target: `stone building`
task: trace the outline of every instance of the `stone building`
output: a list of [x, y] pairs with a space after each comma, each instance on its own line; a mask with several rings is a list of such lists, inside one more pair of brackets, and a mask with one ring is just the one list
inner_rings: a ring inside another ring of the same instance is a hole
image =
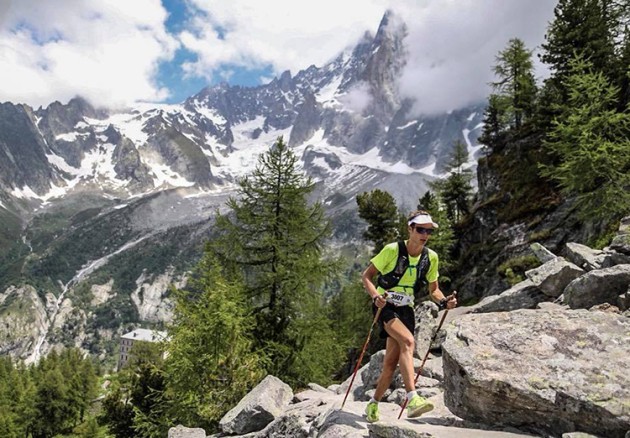
[[127, 362], [128, 362], [131, 355], [131, 349], [136, 342], [160, 342], [166, 340], [167, 336], [167, 333], [163, 331], [152, 330], [148, 329], [139, 328], [121, 336], [120, 341], [120, 346], [118, 364], [118, 370], [122, 369]]

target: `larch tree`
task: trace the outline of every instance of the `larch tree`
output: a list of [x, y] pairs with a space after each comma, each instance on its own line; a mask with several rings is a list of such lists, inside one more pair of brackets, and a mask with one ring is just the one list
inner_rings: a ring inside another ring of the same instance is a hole
[[611, 84], [603, 73], [594, 69], [590, 62], [579, 56], [570, 62], [571, 68], [565, 84], [568, 94], [567, 108], [556, 120], [545, 146], [557, 159], [557, 164], [542, 167], [543, 175], [556, 180], [565, 196], [576, 196], [581, 217], [599, 217], [605, 220], [613, 220], [630, 211], [630, 114], [616, 112], [616, 106], [619, 89]]
[[315, 318], [313, 302], [320, 302], [322, 284], [328, 279], [333, 267], [321, 254], [324, 241], [330, 234], [330, 227], [321, 203], [308, 201], [315, 184], [297, 168], [297, 157], [280, 136], [269, 150], [261, 155], [255, 170], [240, 181], [237, 195], [227, 201], [229, 212], [217, 215], [216, 226], [217, 236], [210, 244], [220, 263], [229, 269], [243, 274], [245, 292], [256, 320], [254, 331], [257, 347], [265, 351], [268, 356], [267, 370], [294, 383], [308, 376], [296, 376], [294, 367], [312, 334], [300, 331], [312, 326], [303, 322], [307, 319]]
[[[510, 127], [517, 130], [521, 128], [524, 123], [531, 119], [535, 109], [535, 102], [537, 90], [535, 79], [533, 72], [532, 51], [527, 49], [523, 41], [517, 38], [509, 39], [507, 47], [497, 55], [493, 71], [498, 80], [491, 83], [495, 91], [495, 97], [502, 102], [490, 102], [495, 111], [500, 108], [500, 114], [506, 120]], [[499, 121], [489, 120], [495, 124]]]
[[615, 52], [614, 29], [617, 25], [615, 21], [617, 15], [615, 2], [608, 0], [559, 0], [554, 10], [554, 19], [550, 24], [545, 36], [546, 42], [542, 44], [541, 60], [550, 67], [552, 74], [549, 85], [559, 89], [563, 104], [567, 100], [567, 91], [563, 85], [565, 77], [569, 74], [571, 61], [577, 52], [591, 61], [593, 69], [608, 76], [614, 74]]
[[173, 323], [168, 327], [169, 337], [167, 344], [168, 357], [165, 361], [166, 387], [172, 401], [171, 414], [180, 423], [193, 425], [216, 431], [219, 419], [240, 400], [263, 377], [263, 368], [260, 357], [252, 351], [254, 341], [251, 333], [255, 322], [240, 279], [229, 279], [225, 277], [213, 255], [207, 251], [191, 276], [185, 290], [174, 290], [175, 304]]
[[491, 94], [488, 99], [488, 105], [484, 111], [482, 134], [477, 140], [486, 147], [486, 152], [491, 152], [500, 150], [505, 143], [506, 137], [506, 133], [508, 126], [506, 119], [505, 99], [496, 94]]
[[471, 200], [473, 192], [471, 181], [473, 177], [471, 169], [467, 166], [469, 154], [466, 146], [462, 141], [457, 141], [449, 157], [449, 160], [445, 167], [448, 175], [445, 179], [434, 182], [431, 185], [437, 192], [441, 201], [444, 203], [446, 214], [449, 220], [454, 223], [458, 222], [469, 213]]

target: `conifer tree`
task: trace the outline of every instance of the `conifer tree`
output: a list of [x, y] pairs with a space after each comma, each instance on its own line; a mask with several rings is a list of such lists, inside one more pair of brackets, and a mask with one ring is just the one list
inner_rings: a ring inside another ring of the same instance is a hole
[[102, 408], [98, 418], [99, 424], [106, 425], [109, 432], [117, 438], [136, 438], [136, 433], [133, 427], [134, 423], [134, 407], [131, 403], [129, 391], [126, 387], [119, 385], [118, 382], [114, 381], [102, 403]]
[[620, 112], [626, 111], [630, 103], [630, 29], [626, 27], [622, 46], [620, 50], [619, 63], [616, 82], [620, 89], [617, 109]]
[[16, 410], [15, 401], [12, 393], [14, 388], [19, 385], [18, 379], [14, 372], [12, 362], [10, 356], [2, 356], [0, 359], [0, 436], [5, 436], [11, 438], [15, 438], [26, 435], [23, 430], [18, 429], [17, 421], [19, 416]]
[[446, 179], [437, 181], [431, 184], [431, 185], [438, 193], [441, 200], [445, 206], [447, 216], [450, 221], [456, 223], [469, 213], [470, 205], [473, 189], [471, 183], [472, 177], [472, 172], [467, 165], [468, 161], [468, 151], [466, 145], [460, 141], [457, 141], [446, 165], [446, 169], [449, 174]]
[[484, 112], [482, 134], [478, 139], [479, 143], [483, 144], [488, 152], [498, 151], [504, 144], [508, 125], [505, 120], [506, 119], [505, 100], [496, 94], [491, 94], [488, 99], [488, 105]]
[[378, 254], [385, 245], [402, 237], [400, 233], [400, 225], [401, 221], [399, 212], [394, 199], [390, 193], [377, 189], [357, 195], [356, 199], [358, 207], [358, 216], [368, 223], [368, 229], [362, 234], [365, 239], [374, 243], [373, 254]]
[[270, 150], [260, 156], [258, 164], [252, 173], [239, 182], [238, 195], [228, 200], [229, 213], [217, 215], [216, 228], [218, 235], [210, 245], [221, 263], [230, 269], [243, 271], [246, 294], [251, 304], [256, 320], [254, 331], [257, 346], [269, 354], [268, 371], [285, 379], [298, 378], [290, 375], [294, 362], [304, 347], [305, 336], [296, 329], [296, 320], [310, 316], [303, 313], [302, 303], [319, 296], [322, 284], [332, 270], [332, 266], [320, 257], [323, 242], [330, 232], [329, 222], [325, 219], [323, 208], [319, 202], [311, 204], [308, 199], [314, 188], [313, 182], [297, 170], [297, 157], [280, 137]]
[[569, 92], [567, 108], [558, 118], [545, 146], [559, 161], [558, 165], [542, 167], [542, 174], [559, 182], [563, 194], [577, 197], [579, 210], [583, 218], [592, 217], [610, 221], [630, 211], [630, 114], [615, 112], [619, 89], [613, 86], [603, 73], [595, 69], [589, 61], [579, 56], [570, 62], [571, 69], [566, 81], [566, 88]]
[[167, 414], [169, 403], [166, 393], [166, 382], [160, 344], [144, 343], [137, 343], [132, 347], [129, 371], [133, 370], [130, 381], [130, 400], [133, 406], [134, 417], [133, 422], [133, 428], [138, 438], [157, 438], [164, 437], [169, 429], [173, 424]]
[[534, 112], [537, 89], [533, 72], [533, 64], [531, 58], [532, 52], [526, 49], [524, 42], [517, 38], [509, 39], [507, 48], [500, 52], [496, 59], [496, 63], [493, 69], [498, 80], [491, 84], [497, 94], [490, 101], [491, 113], [487, 113], [488, 116], [492, 115], [490, 128], [497, 135], [501, 132], [500, 122], [505, 120], [512, 129], [520, 129], [524, 123], [530, 120]]
[[45, 371], [38, 383], [35, 405], [38, 415], [31, 427], [31, 432], [34, 438], [46, 438], [51, 437], [69, 430], [73, 419], [73, 413], [71, 408], [68, 403], [68, 388], [64, 381], [63, 376], [59, 368], [55, 367]]
[[366, 328], [370, 326], [372, 319], [372, 313], [369, 311], [371, 303], [370, 297], [365, 291], [360, 279], [360, 274], [357, 272], [355, 280], [343, 285], [333, 297], [331, 301], [330, 312], [330, 317], [334, 321], [338, 334], [338, 343], [347, 354], [345, 369], [339, 370], [340, 378], [344, 379], [352, 373], [352, 368], [358, 358], [358, 354], [360, 354], [361, 343], [365, 341], [365, 334]]
[[264, 375], [261, 360], [252, 350], [253, 341], [251, 333], [255, 322], [251, 312], [251, 305], [245, 297], [242, 283], [236, 279], [229, 280], [223, 274], [212, 253], [207, 250], [185, 290], [174, 290], [175, 302], [174, 319], [169, 328], [168, 355], [166, 362], [166, 380], [168, 391], [173, 401], [172, 414], [180, 423], [214, 430], [221, 417], [239, 401]]
[[546, 36], [546, 42], [542, 44], [543, 52], [540, 59], [552, 69], [551, 86], [561, 90], [562, 104], [566, 101], [568, 91], [562, 85], [570, 70], [570, 62], [578, 52], [591, 61], [593, 70], [610, 76], [614, 70], [615, 55], [613, 29], [616, 25], [611, 21], [616, 14], [612, 14], [612, 2], [601, 0], [559, 0], [554, 10], [554, 19], [550, 24]]

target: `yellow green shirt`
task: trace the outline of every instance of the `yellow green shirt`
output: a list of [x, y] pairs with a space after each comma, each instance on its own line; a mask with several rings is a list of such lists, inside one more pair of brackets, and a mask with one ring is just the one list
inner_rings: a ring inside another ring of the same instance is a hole
[[[398, 257], [398, 242], [392, 242], [384, 247], [376, 256], [371, 259], [371, 262], [381, 274], [385, 274], [391, 272], [395, 267]], [[397, 285], [389, 290], [403, 293], [407, 295], [413, 296], [413, 286], [416, 280], [416, 266], [420, 259], [420, 255], [416, 257], [409, 256], [409, 266]], [[427, 247], [430, 264], [429, 270], [426, 274], [425, 278], [428, 283], [436, 282], [439, 276], [438, 267], [439, 260], [437, 253]], [[380, 295], [386, 291], [378, 285], [377, 290]]]

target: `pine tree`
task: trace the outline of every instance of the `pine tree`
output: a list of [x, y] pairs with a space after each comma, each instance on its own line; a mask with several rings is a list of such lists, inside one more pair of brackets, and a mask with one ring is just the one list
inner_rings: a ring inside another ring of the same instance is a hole
[[549, 65], [552, 71], [551, 86], [559, 89], [562, 97], [562, 103], [566, 101], [567, 91], [562, 85], [570, 70], [570, 62], [577, 52], [591, 61], [594, 70], [609, 75], [613, 74], [615, 58], [614, 26], [616, 26], [613, 12], [611, 8], [612, 2], [603, 0], [559, 0], [554, 10], [554, 19], [547, 30], [546, 42], [542, 44], [543, 52], [541, 58], [543, 62]]
[[362, 234], [365, 239], [374, 243], [373, 254], [378, 254], [385, 245], [400, 238], [400, 215], [394, 199], [388, 192], [376, 188], [375, 190], [357, 195], [356, 199], [358, 207], [358, 216], [368, 223], [368, 229]]
[[625, 111], [628, 107], [630, 103], [630, 29], [626, 27], [625, 32], [625, 36], [623, 40], [623, 44], [620, 49], [619, 64], [616, 83], [620, 89], [617, 108], [619, 112]]
[[68, 431], [70, 428], [74, 413], [68, 403], [68, 388], [64, 381], [64, 378], [59, 368], [54, 368], [44, 371], [41, 379], [38, 383], [35, 405], [38, 415], [31, 427], [33, 438], [47, 438]]
[[270, 150], [262, 155], [253, 173], [239, 182], [238, 196], [228, 200], [229, 213], [217, 215], [216, 228], [219, 236], [210, 243], [221, 264], [231, 269], [243, 271], [246, 293], [251, 303], [256, 320], [254, 331], [257, 347], [269, 353], [268, 372], [287, 379], [298, 379], [291, 372], [294, 362], [303, 348], [305, 338], [295, 325], [296, 321], [311, 316], [303, 314], [302, 303], [318, 297], [323, 282], [332, 271], [332, 266], [320, 257], [324, 239], [330, 234], [330, 226], [324, 215], [323, 207], [319, 202], [309, 205], [308, 198], [314, 188], [313, 182], [297, 170], [297, 157], [280, 137]]
[[491, 94], [488, 99], [488, 105], [484, 112], [482, 134], [477, 140], [486, 147], [487, 152], [499, 151], [503, 146], [505, 142], [508, 125], [506, 121], [505, 99], [496, 94]]
[[185, 290], [174, 290], [175, 301], [174, 320], [169, 328], [168, 355], [166, 362], [166, 375], [167, 387], [173, 401], [172, 414], [181, 423], [209, 429], [215, 429], [220, 418], [240, 400], [263, 376], [261, 359], [252, 352], [254, 318], [250, 315], [251, 307], [243, 292], [243, 285], [237, 279], [227, 280], [212, 254], [207, 250]]
[[594, 69], [591, 63], [579, 56], [570, 63], [571, 69], [566, 81], [566, 88], [569, 92], [567, 108], [556, 121], [555, 125], [545, 145], [558, 159], [559, 165], [543, 167], [542, 175], [555, 179], [566, 196], [576, 196], [581, 217], [598, 218], [609, 221], [616, 219], [630, 210], [630, 113], [617, 113], [615, 108], [619, 91], [617, 87], [612, 86], [603, 73]]
[[[529, 121], [534, 113], [537, 88], [533, 72], [532, 51], [526, 49], [524, 42], [517, 38], [509, 40], [507, 48], [500, 52], [496, 59], [496, 63], [493, 69], [494, 73], [499, 80], [491, 84], [496, 92], [493, 110], [497, 114], [492, 116], [498, 118], [505, 118], [512, 129], [519, 130], [525, 122]], [[498, 124], [499, 121], [490, 120], [491, 123]], [[499, 127], [491, 127], [499, 132]]]
[[437, 181], [430, 185], [438, 192], [440, 198], [444, 204], [449, 221], [456, 223], [458, 222], [469, 213], [470, 205], [473, 189], [471, 183], [472, 177], [472, 171], [467, 167], [468, 159], [468, 151], [466, 145], [459, 141], [457, 141], [445, 167], [449, 174], [446, 179]]

